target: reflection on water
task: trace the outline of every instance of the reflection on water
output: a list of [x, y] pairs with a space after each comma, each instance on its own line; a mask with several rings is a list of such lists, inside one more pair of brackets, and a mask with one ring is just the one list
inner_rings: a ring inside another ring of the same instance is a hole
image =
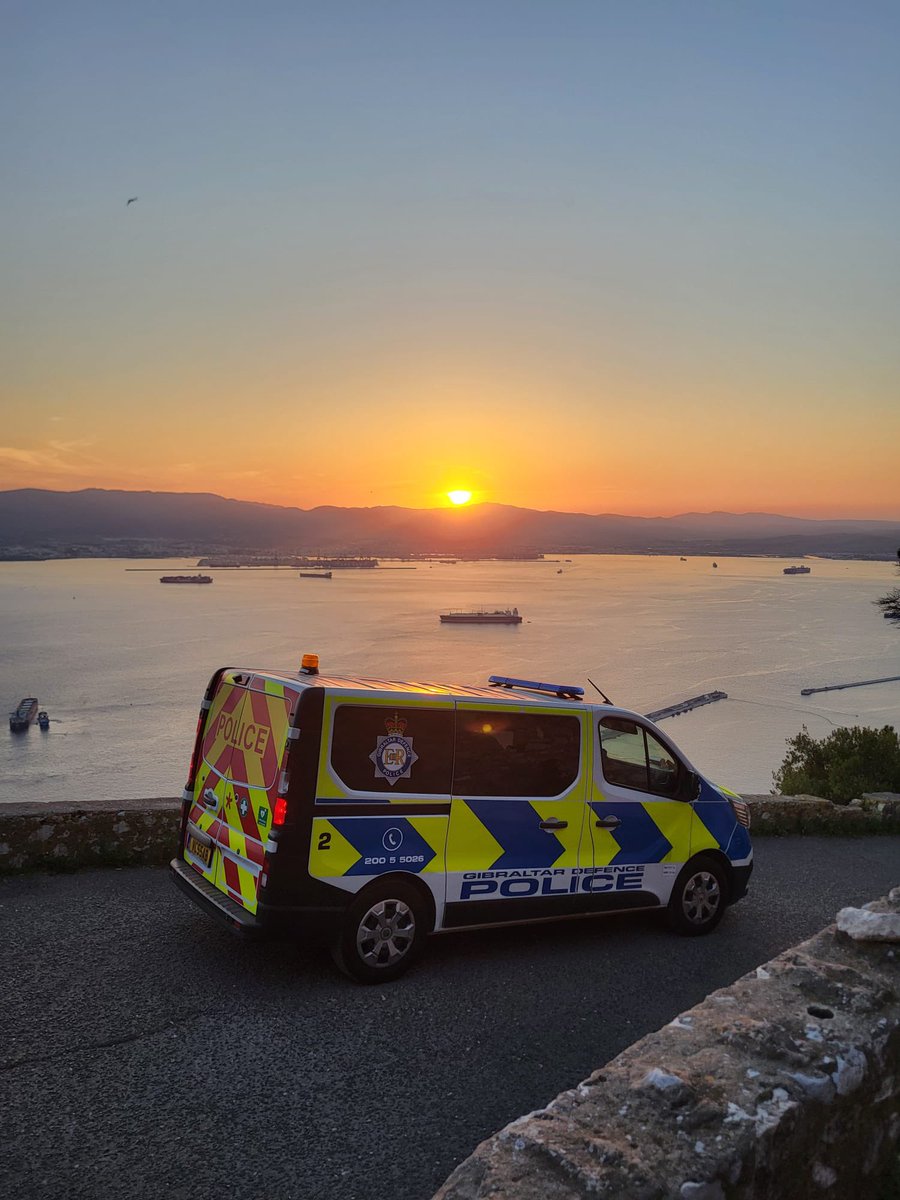
[[[415, 570], [340, 572], [327, 582], [300, 579], [295, 571], [212, 571], [215, 583], [203, 588], [160, 586], [159, 576], [194, 568], [195, 561], [142, 562], [106, 560], [0, 564], [0, 643], [3, 647], [3, 701], [11, 709], [24, 695], [36, 695], [51, 715], [51, 730], [14, 735], [0, 729], [0, 800], [81, 800], [178, 795], [183, 786], [200, 697], [212, 670], [225, 663], [297, 669], [303, 651], [319, 652], [323, 672], [482, 685], [492, 673], [584, 685], [590, 676], [614, 701], [644, 712], [713, 688], [725, 690], [730, 698], [663, 724], [700, 770], [741, 791], [768, 791], [786, 739], [805, 725], [819, 737], [838, 724], [889, 724], [900, 720], [900, 683], [802, 698], [800, 687], [900, 673], [900, 634], [870, 602], [898, 582], [893, 564], [814, 561], [811, 575], [784, 577], [782, 559], [711, 559], [589, 555], [570, 562], [420, 564]], [[521, 626], [440, 625], [442, 610], [517, 606], [525, 619]]]

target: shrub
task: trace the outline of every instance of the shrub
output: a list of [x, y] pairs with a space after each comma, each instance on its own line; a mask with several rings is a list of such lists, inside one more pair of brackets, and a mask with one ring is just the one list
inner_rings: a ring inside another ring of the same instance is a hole
[[900, 740], [892, 725], [877, 729], [856, 726], [837, 729], [820, 741], [811, 737], [805, 725], [800, 733], [787, 740], [788, 752], [773, 778], [776, 791], [786, 795], [810, 794], [844, 804], [865, 792], [900, 791]]
[[892, 622], [900, 624], [900, 588], [894, 588], [883, 596], [872, 603], [881, 608], [883, 616]]

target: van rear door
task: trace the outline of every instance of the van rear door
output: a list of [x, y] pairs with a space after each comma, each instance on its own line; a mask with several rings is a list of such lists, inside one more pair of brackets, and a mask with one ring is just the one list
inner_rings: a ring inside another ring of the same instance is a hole
[[278, 681], [251, 675], [243, 692], [243, 703], [232, 715], [221, 720], [221, 735], [230, 747], [224, 785], [224, 793], [216, 830], [217, 854], [216, 887], [253, 914], [257, 910], [259, 882], [264, 860], [266, 842], [272, 826], [272, 818], [294, 697]]
[[233, 745], [226, 734], [240, 718], [244, 700], [244, 689], [235, 683], [234, 672], [223, 672], [211, 701], [203, 732], [199, 763], [195, 774], [192, 801], [185, 830], [183, 856], [209, 883], [216, 884], [221, 869], [218, 838], [221, 814], [224, 809], [230, 786]]

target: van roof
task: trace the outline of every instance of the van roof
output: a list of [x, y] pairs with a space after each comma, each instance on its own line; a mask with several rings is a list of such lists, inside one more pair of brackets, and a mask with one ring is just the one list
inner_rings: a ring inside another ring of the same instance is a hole
[[360, 693], [375, 692], [390, 692], [413, 696], [445, 696], [449, 697], [487, 699], [497, 702], [506, 702], [513, 697], [519, 702], [544, 705], [559, 704], [569, 707], [594, 707], [575, 698], [558, 696], [551, 692], [537, 692], [514, 687], [487, 686], [483, 687], [418, 681], [402, 681], [353, 676], [311, 675], [266, 669], [247, 670], [240, 668], [228, 668], [228, 674], [268, 679], [282, 684], [294, 691], [316, 688]]

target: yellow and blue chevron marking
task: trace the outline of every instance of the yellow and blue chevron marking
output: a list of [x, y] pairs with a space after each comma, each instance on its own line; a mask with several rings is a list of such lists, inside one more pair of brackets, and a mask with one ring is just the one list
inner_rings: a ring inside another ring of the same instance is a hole
[[607, 865], [654, 863], [663, 862], [673, 849], [673, 843], [666, 837], [643, 803], [611, 800], [599, 803], [591, 802], [590, 807], [598, 817], [618, 817], [622, 825], [609, 831], [619, 850]]
[[702, 780], [700, 796], [693, 806], [697, 822], [702, 822], [702, 828], [695, 831], [695, 844], [692, 848], [695, 854], [699, 849], [718, 847], [733, 861], [741, 861], [751, 853], [751, 844], [748, 830], [738, 822], [730, 803], [706, 780]]

